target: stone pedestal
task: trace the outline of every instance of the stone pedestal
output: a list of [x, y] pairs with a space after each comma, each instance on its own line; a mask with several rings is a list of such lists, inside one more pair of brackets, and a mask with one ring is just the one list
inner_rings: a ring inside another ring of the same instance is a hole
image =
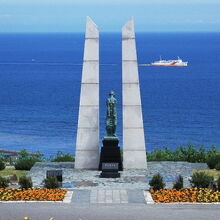
[[104, 170], [104, 174], [100, 177], [106, 177], [105, 174], [107, 172], [113, 172], [117, 170], [121, 171], [123, 170], [122, 163], [120, 148], [118, 145], [119, 141], [117, 137], [104, 137], [103, 141], [103, 147], [101, 148], [100, 161], [99, 166], [99, 170]]

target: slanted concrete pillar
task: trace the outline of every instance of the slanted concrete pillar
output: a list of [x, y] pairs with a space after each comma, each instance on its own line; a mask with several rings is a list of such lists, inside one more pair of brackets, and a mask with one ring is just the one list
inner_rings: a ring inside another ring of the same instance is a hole
[[137, 59], [134, 26], [134, 22], [132, 18], [123, 26], [122, 31], [122, 86], [123, 114], [123, 165], [124, 169], [142, 169], [147, 168], [146, 157], [146, 152], [145, 143], [143, 122], [141, 100], [140, 93], [139, 80]]
[[99, 157], [99, 33], [97, 25], [90, 19], [92, 18], [87, 17], [86, 30], [85, 36], [84, 55], [81, 85], [80, 102], [78, 119], [77, 138], [76, 142], [75, 167], [77, 169], [98, 169]]

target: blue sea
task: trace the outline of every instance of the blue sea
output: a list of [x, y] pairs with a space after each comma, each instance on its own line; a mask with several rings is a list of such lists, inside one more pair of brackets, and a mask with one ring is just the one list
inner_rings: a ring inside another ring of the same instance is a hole
[[[54, 155], [59, 151], [75, 154], [75, 148], [81, 77], [84, 40], [84, 34], [0, 34], [0, 148], [17, 150], [25, 148], [29, 151], [41, 151], [46, 156]], [[159, 59], [160, 55], [165, 59], [174, 59], [178, 56], [189, 63], [188, 67], [165, 67], [139, 66], [139, 71], [146, 143], [148, 151], [165, 146], [175, 149], [178, 145], [185, 145], [190, 142], [197, 146], [203, 145], [208, 148], [214, 143], [220, 150], [220, 33], [136, 33], [138, 60], [139, 64], [147, 64]], [[122, 147], [121, 92], [121, 33], [105, 33], [100, 35], [100, 139], [105, 133], [105, 101], [110, 90], [115, 90], [118, 101], [117, 109], [119, 118], [117, 132]]]

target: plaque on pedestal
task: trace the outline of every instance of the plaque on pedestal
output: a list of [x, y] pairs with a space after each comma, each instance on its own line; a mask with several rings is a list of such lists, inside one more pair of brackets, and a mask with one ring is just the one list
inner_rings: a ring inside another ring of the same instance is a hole
[[101, 172], [100, 177], [105, 178], [116, 178], [120, 177], [120, 173], [118, 173], [119, 168], [118, 165], [120, 164], [116, 163], [102, 163], [102, 174]]

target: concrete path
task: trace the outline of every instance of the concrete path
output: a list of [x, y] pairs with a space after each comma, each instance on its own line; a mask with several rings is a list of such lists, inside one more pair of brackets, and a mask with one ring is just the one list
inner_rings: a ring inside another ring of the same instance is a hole
[[113, 190], [107, 189], [109, 190], [101, 189], [93, 189], [91, 190], [74, 190], [73, 192], [72, 199], [72, 203], [81, 203], [102, 204], [118, 204], [135, 203], [139, 203], [146, 204], [144, 192], [143, 190], [125, 190], [111, 189]]
[[216, 220], [220, 215], [220, 205], [198, 205], [158, 204], [151, 205], [141, 204], [135, 204], [127, 203], [119, 205], [117, 204], [77, 204], [71, 203], [67, 204], [51, 203], [20, 203], [8, 204], [2, 203], [0, 206], [0, 220], [21, 220], [25, 216], [29, 216], [31, 220], [48, 220], [52, 216], [56, 220], [77, 220], [80, 218], [83, 220], [135, 220], [133, 219], [142, 220], [202, 220]]

